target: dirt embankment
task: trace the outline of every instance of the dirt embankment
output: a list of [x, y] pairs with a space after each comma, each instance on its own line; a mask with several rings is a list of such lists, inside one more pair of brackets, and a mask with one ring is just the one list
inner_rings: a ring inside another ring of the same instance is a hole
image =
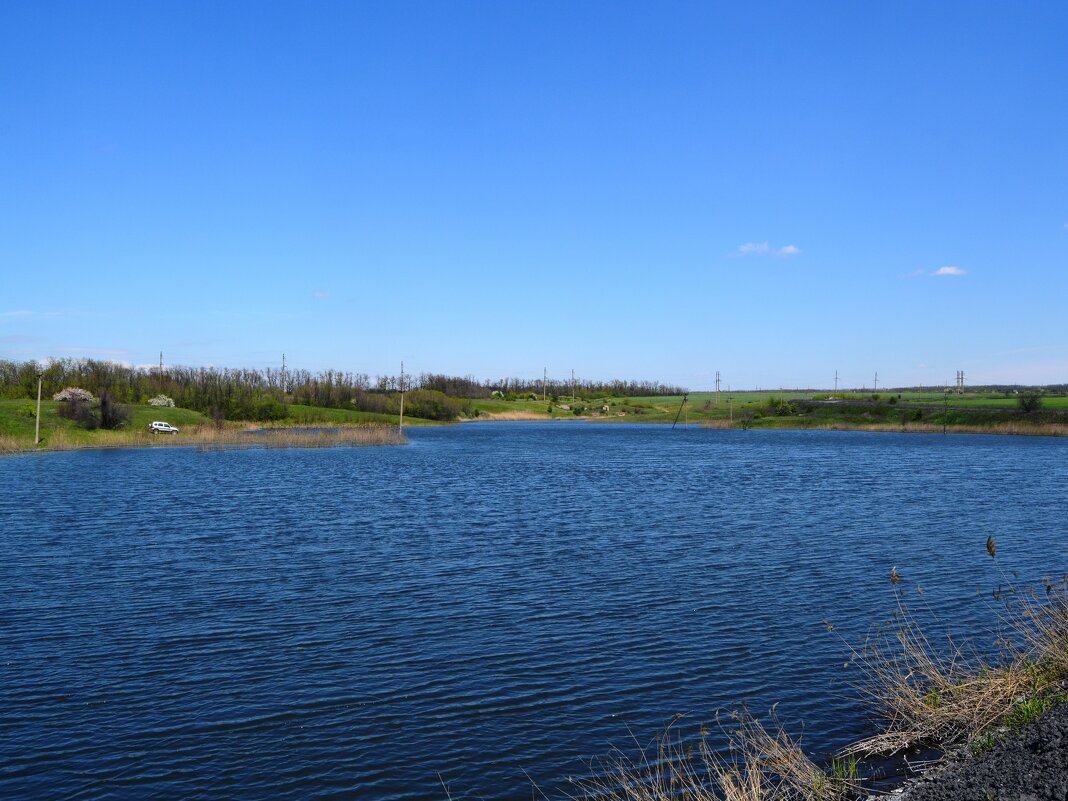
[[1023, 727], [1018, 735], [1011, 736], [975, 758], [965, 751], [910, 782], [886, 797], [893, 801], [1068, 801], [1068, 703], [1050, 710], [1037, 720]]

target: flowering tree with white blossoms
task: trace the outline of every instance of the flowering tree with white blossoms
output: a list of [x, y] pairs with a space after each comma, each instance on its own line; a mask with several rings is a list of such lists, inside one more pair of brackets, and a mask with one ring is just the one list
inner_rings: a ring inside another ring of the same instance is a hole
[[53, 395], [53, 401], [59, 401], [91, 402], [96, 399], [89, 391], [76, 387], [67, 387]]
[[161, 394], [152, 398], [148, 401], [148, 405], [155, 407], [174, 407], [175, 403], [173, 399], [165, 395]]

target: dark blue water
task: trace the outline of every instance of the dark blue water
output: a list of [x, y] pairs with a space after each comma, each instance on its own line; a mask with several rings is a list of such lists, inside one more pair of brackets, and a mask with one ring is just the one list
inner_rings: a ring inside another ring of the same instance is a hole
[[[676, 430], [661, 426], [508, 423], [411, 431], [409, 447], [324, 450], [141, 450], [37, 455], [0, 459], [0, 796], [44, 798], [444, 799], [446, 783], [453, 798], [530, 799], [532, 779], [549, 794], [586, 769], [582, 760], [648, 740], [677, 712], [695, 725], [738, 701], [777, 710], [816, 756], [872, 729], [866, 712], [854, 699], [844, 642], [887, 616], [895, 603], [887, 573], [896, 565], [906, 595], [923, 586], [924, 613], [986, 638], [994, 617], [990, 592], [1015, 570], [1025, 579], [1068, 570], [1068, 440], [852, 433]], [[989, 533], [999, 541], [996, 561], [983, 548]]]

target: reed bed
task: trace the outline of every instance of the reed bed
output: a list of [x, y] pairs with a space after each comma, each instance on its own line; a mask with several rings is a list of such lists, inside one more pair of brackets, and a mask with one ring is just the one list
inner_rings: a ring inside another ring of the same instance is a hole
[[500, 412], [481, 412], [476, 420], [480, 421], [527, 421], [546, 420], [551, 419], [549, 415], [526, 411], [504, 411]]
[[684, 740], [673, 735], [671, 726], [634, 760], [617, 751], [594, 765], [594, 778], [574, 780], [577, 793], [567, 796], [575, 801], [841, 801], [857, 794], [860, 788], [855, 761], [835, 761], [828, 772], [823, 770], [806, 755], [799, 741], [791, 738], [772, 716], [767, 726], [745, 709], [731, 714], [720, 726], [728, 747], [725, 755], [709, 747], [708, 730], [703, 728], [698, 744], [686, 746]]
[[[146, 431], [121, 431], [95, 432], [92, 438], [73, 436], [63, 429], [55, 429], [49, 433], [43, 449], [53, 451], [97, 449], [173, 447], [195, 447], [203, 449], [219, 449], [239, 447], [292, 448], [315, 448], [396, 445], [405, 444], [408, 440], [396, 427], [379, 425], [352, 426], [319, 430], [306, 430], [279, 428], [261, 429], [251, 425], [226, 427], [219, 429], [209, 424], [189, 428], [176, 435], [151, 433]], [[18, 441], [11, 438], [0, 438], [0, 453], [13, 453], [37, 450], [31, 443]]]
[[[1008, 580], [1008, 589], [994, 593], [1001, 605], [999, 630], [992, 659], [983, 658], [973, 647], [958, 646], [948, 636], [944, 645], [934, 643], [922, 629], [899, 597], [892, 631], [876, 633], [854, 657], [865, 679], [857, 686], [883, 720], [882, 731], [846, 749], [852, 754], [888, 754], [919, 744], [947, 745], [963, 741], [973, 742], [997, 725], [1012, 724], [1066, 699], [1063, 690], [1068, 677], [1068, 575], [1057, 584], [1045, 576], [1040, 590], [1033, 587], [1022, 590]], [[988, 537], [986, 547], [992, 559], [997, 555], [994, 537]]]
[[[835, 430], [881, 432], [928, 433], [943, 433], [943, 424], [922, 422], [890, 423], [810, 422], [802, 420], [790, 420], [784, 428], [811, 430]], [[944, 429], [950, 433], [991, 434], [1027, 436], [1068, 436], [1068, 424], [1056, 423], [1032, 423], [1024, 421], [1009, 421], [984, 426], [968, 425], [949, 425]], [[703, 422], [701, 427], [712, 429], [741, 428], [742, 424], [737, 420], [733, 422], [716, 419]]]

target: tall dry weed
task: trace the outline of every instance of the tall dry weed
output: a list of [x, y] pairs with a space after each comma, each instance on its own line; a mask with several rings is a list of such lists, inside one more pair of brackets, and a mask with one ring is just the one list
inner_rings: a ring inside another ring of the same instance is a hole
[[[947, 744], [973, 739], [996, 723], [1007, 720], [1024, 700], [1045, 697], [1068, 676], [1068, 575], [1056, 585], [1046, 576], [1039, 591], [1032, 587], [1023, 592], [1002, 573], [1008, 589], [994, 591], [994, 599], [1000, 603], [998, 631], [988, 658], [971, 646], [957, 645], [950, 636], [934, 643], [905, 605], [901, 590], [897, 590], [898, 608], [890, 629], [877, 632], [853, 655], [865, 678], [857, 686], [883, 720], [883, 731], [848, 748], [853, 753], [893, 753], [921, 743]], [[992, 535], [985, 542], [986, 553], [995, 560], [998, 548]]]
[[708, 730], [702, 729], [699, 741], [689, 745], [669, 726], [650, 748], [641, 750], [638, 758], [631, 758], [618, 751], [593, 766], [594, 777], [575, 781], [579, 794], [569, 796], [574, 801], [838, 801], [854, 796], [860, 789], [856, 776], [838, 776], [823, 770], [805, 754], [799, 741], [791, 738], [772, 715], [767, 725], [746, 711], [731, 713], [720, 725], [728, 749], [725, 755], [709, 747]]

